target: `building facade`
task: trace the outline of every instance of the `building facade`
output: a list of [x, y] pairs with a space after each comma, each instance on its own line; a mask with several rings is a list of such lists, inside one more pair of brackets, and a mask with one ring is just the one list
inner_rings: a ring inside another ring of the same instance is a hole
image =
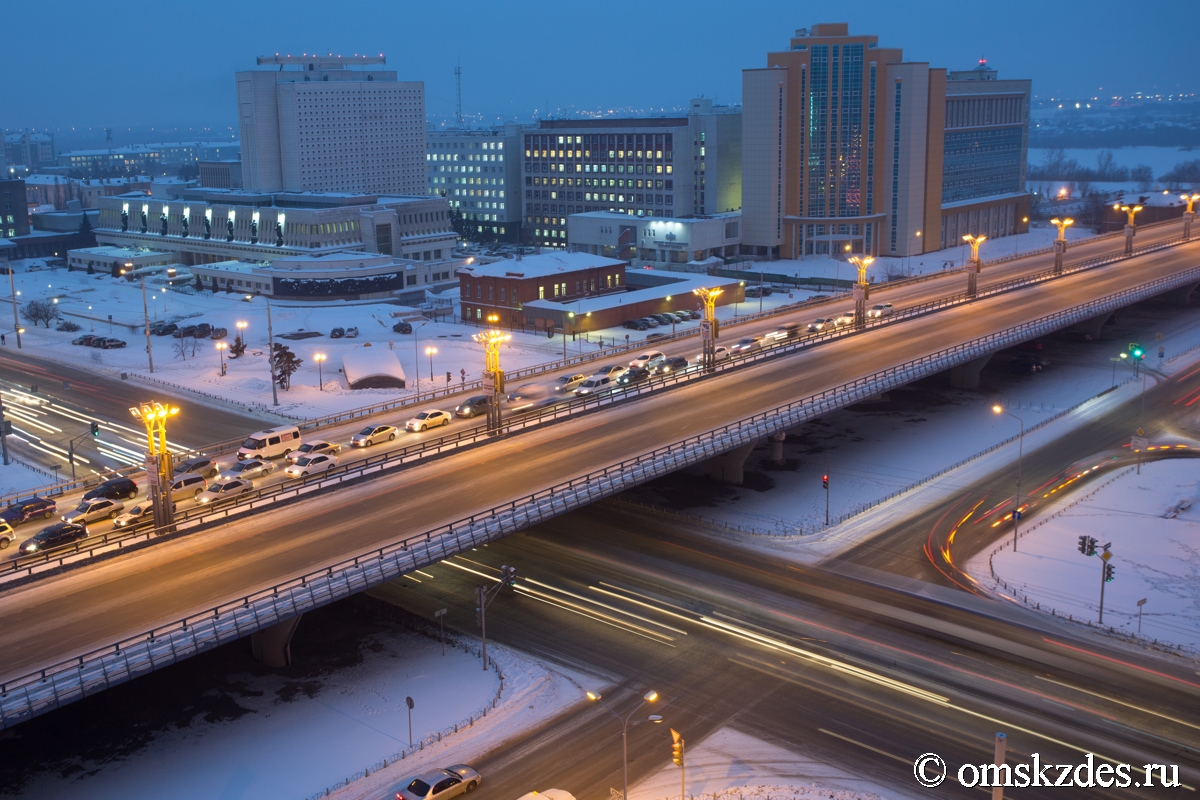
[[357, 192], [423, 195], [427, 192], [424, 83], [398, 81], [396, 72], [364, 68], [386, 63], [385, 57], [286, 56], [258, 57], [257, 64], [273, 68], [239, 72], [235, 75], [244, 188], [255, 191]]
[[535, 327], [534, 317], [524, 314], [524, 304], [532, 301], [552, 299], [561, 302], [572, 302], [609, 293], [625, 291], [625, 261], [582, 253], [553, 252], [483, 264], [473, 264], [459, 268], [461, 315], [463, 321], [486, 322], [491, 315], [497, 315], [500, 327], [519, 329]]
[[7, 164], [16, 167], [20, 166], [31, 172], [46, 166], [53, 166], [55, 162], [55, 146], [53, 133], [38, 133], [25, 130], [20, 132], [4, 135], [4, 156]]
[[200, 186], [208, 188], [231, 189], [243, 189], [241, 162], [237, 160], [222, 160], [220, 161], [201, 161], [198, 165], [198, 175]]
[[1009, 85], [994, 99], [982, 79], [947, 78], [946, 71], [918, 62], [904, 62], [901, 49], [879, 47], [877, 36], [851, 35], [845, 23], [828, 23], [797, 30], [786, 51], [768, 53], [766, 68], [743, 71], [743, 254], [761, 258], [791, 258], [836, 254], [909, 255], [939, 249], [950, 234], [943, 232], [943, 217], [965, 215], [966, 224], [954, 228], [954, 237], [969, 232], [1003, 235], [1026, 230], [1028, 205], [1021, 214], [1020, 188], [1009, 190], [1012, 174], [1023, 175], [1026, 148], [1020, 147], [1019, 166], [1014, 170], [1011, 127], [1028, 127], [1028, 81], [1003, 82], [1023, 85], [1026, 101], [1015, 100], [1018, 89]]
[[57, 158], [58, 166], [68, 169], [74, 177], [87, 178], [127, 175], [164, 175], [169, 168], [189, 164], [197, 164], [202, 160], [214, 160], [236, 158], [240, 150], [240, 142], [179, 142], [148, 144], [137, 144], [104, 149], [79, 150], [62, 153]]
[[649, 266], [682, 271], [704, 271], [708, 266], [723, 264], [725, 259], [737, 257], [740, 242], [741, 212], [680, 218], [630, 216], [619, 212], [601, 211], [570, 215], [568, 219], [568, 242], [572, 250], [626, 261], [633, 267]]
[[521, 226], [521, 151], [523, 126], [511, 122], [486, 129], [429, 131], [426, 136], [429, 193], [446, 198], [452, 208], [462, 215], [462, 223], [469, 238], [519, 242]]
[[12, 239], [16, 237], [29, 235], [30, 229], [30, 222], [25, 183], [23, 179], [14, 180], [0, 180], [0, 238]]
[[655, 118], [579, 120], [545, 120], [523, 134], [522, 162], [524, 241], [537, 245], [561, 248], [566, 246], [568, 216], [593, 211], [613, 211], [635, 216], [671, 217], [739, 211], [742, 201], [742, 127], [740, 110], [693, 99], [687, 116]]
[[346, 250], [363, 251], [419, 261], [449, 262], [456, 239], [445, 200], [431, 197], [386, 197], [341, 193], [272, 193], [197, 188], [181, 190], [179, 199], [160, 200], [138, 193], [101, 199], [95, 232], [99, 243], [118, 246], [143, 247], [174, 252], [179, 262], [187, 266], [228, 260], [271, 261], [281, 257], [312, 255]]

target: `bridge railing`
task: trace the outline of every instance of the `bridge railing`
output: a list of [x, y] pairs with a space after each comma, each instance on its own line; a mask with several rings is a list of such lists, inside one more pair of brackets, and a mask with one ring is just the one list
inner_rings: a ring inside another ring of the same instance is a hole
[[416, 569], [668, 473], [715, 456], [855, 402], [1061, 327], [1064, 322], [1071, 324], [1200, 279], [1200, 266], [941, 350], [703, 433], [681, 440], [438, 527], [365, 552], [108, 645], [0, 683], [0, 726], [6, 727], [184, 658], [236, 639]]

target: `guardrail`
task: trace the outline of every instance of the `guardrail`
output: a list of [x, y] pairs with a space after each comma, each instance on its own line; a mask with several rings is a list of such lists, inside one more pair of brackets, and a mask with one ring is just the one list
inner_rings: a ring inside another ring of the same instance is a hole
[[[482, 389], [482, 381], [474, 380], [460, 385], [363, 407], [296, 423], [301, 431], [310, 431], [364, 417], [421, 405], [432, 400]], [[1188, 241], [1180, 236], [1135, 248], [1132, 255], [1110, 253], [1065, 266], [1060, 277], [1052, 269], [981, 288], [975, 300], [1182, 244]], [[648, 344], [643, 341], [614, 347], [602, 351], [506, 372], [506, 378], [515, 381], [645, 348]], [[771, 310], [742, 315], [724, 323], [726, 328], [794, 312], [803, 308], [833, 302], [842, 302], [846, 298], [822, 298], [785, 305]], [[895, 322], [971, 300], [962, 293], [899, 310], [889, 318], [867, 323], [873, 325]], [[39, 489], [43, 493], [60, 495], [75, 489], [93, 486], [110, 477], [141, 475], [142, 467], [128, 467], [118, 470], [110, 470], [102, 476], [64, 482]], [[235, 451], [242, 439], [213, 443], [199, 451], [207, 455], [220, 456]], [[959, 268], [879, 285], [890, 287], [921, 282], [964, 270]], [[678, 341], [699, 334], [698, 327], [663, 336], [658, 342]], [[862, 329], [843, 329], [829, 334], [805, 338], [806, 343], [815, 343], [851, 333]], [[26, 491], [0, 498], [0, 505], [31, 493]], [[1013, 259], [1006, 257], [983, 263], [985, 267]], [[1096, 238], [1114, 238], [1124, 233], [1118, 232]], [[145, 381], [153, 379], [134, 374]], [[1154, 225], [1167, 225], [1172, 220]]]
[[449, 523], [324, 567], [39, 670], [0, 682], [0, 725], [5, 728], [52, 709], [233, 640], [503, 536], [752, 442], [858, 401], [1028, 339], [1200, 279], [1197, 267], [941, 350], [686, 439], [656, 449]]

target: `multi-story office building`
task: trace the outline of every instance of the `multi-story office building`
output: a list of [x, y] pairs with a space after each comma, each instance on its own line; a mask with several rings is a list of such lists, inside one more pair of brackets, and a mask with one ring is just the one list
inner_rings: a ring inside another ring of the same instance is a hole
[[385, 57], [348, 57], [307, 55], [258, 57], [257, 64], [274, 68], [235, 73], [241, 148], [243, 186], [249, 190], [271, 192], [283, 191], [356, 192], [425, 195], [427, 190], [424, 86], [422, 82], [400, 82], [395, 72], [365, 68], [386, 63]]
[[446, 198], [451, 207], [462, 214], [463, 222], [475, 234], [472, 238], [519, 242], [521, 223], [521, 132], [526, 129], [514, 122], [485, 129], [428, 131], [426, 137], [429, 193]]
[[568, 215], [594, 211], [615, 211], [632, 215], [671, 217], [736, 211], [741, 207], [742, 129], [740, 110], [713, 105], [708, 99], [692, 100], [688, 116], [653, 118], [540, 121], [537, 128], [523, 132], [523, 238], [540, 246], [565, 247]]
[[81, 178], [127, 174], [165, 174], [167, 167], [175, 167], [185, 164], [197, 164], [202, 160], [237, 158], [240, 148], [239, 142], [176, 142], [127, 145], [113, 148], [69, 151], [59, 155], [57, 159], [58, 165], [69, 169]]
[[741, 212], [712, 215], [693, 215], [685, 218], [641, 217], [603, 211], [571, 215], [568, 219], [569, 235], [568, 242], [572, 250], [619, 259], [630, 263], [632, 267], [648, 266], [684, 271], [703, 271], [715, 264], [723, 264], [725, 258], [736, 258], [740, 240]]
[[20, 179], [0, 180], [0, 238], [11, 239], [15, 237], [28, 235], [30, 231], [29, 220], [29, 211], [27, 203], [25, 181]]
[[94, 231], [100, 244], [174, 252], [179, 262], [188, 266], [228, 260], [269, 261], [285, 256], [315, 255], [346, 250], [392, 255], [420, 262], [450, 262], [456, 239], [444, 199], [421, 196], [393, 197], [344, 193], [264, 193], [184, 187], [175, 199], [162, 200], [135, 193], [99, 200], [100, 215]]
[[[903, 256], [938, 249], [950, 234], [943, 232], [943, 217], [966, 220], [953, 232], [956, 238], [968, 232], [1000, 236], [1027, 229], [1028, 201], [1010, 178], [1024, 174], [1025, 145], [1021, 144], [1019, 169], [1012, 171], [1011, 133], [990, 133], [990, 129], [1019, 127], [1027, 139], [1029, 81], [1008, 81], [998, 96], [990, 97], [985, 80], [947, 80], [946, 70], [903, 61], [901, 49], [878, 47], [878, 36], [850, 35], [846, 23], [829, 23], [798, 30], [787, 51], [768, 53], [767, 68], [743, 71], [743, 254], [771, 258], [852, 252]], [[993, 159], [979, 150], [1003, 145], [1006, 154]], [[1020, 93], [1014, 85], [1024, 86], [1025, 102], [1014, 99]], [[952, 177], [942, 185], [947, 168]]]
[[55, 146], [53, 133], [37, 133], [27, 130], [21, 132], [4, 135], [4, 158], [12, 167], [23, 166], [29, 171], [34, 171], [45, 166], [53, 166], [55, 162]]

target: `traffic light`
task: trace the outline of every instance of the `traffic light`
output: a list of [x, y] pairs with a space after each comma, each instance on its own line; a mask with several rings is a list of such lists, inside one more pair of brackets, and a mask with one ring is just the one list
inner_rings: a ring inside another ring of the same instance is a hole
[[1114, 578], [1115, 568], [1113, 564], [1109, 563], [1105, 563], [1104, 568], [1104, 574], [1103, 572], [1105, 582], [1111, 582]]
[[501, 567], [501, 582], [504, 586], [509, 587], [515, 586], [516, 578], [516, 569], [517, 568], [505, 565]]
[[1128, 349], [1133, 357], [1139, 359], [1143, 359], [1145, 351], [1139, 343], [1129, 343]]
[[1078, 549], [1081, 554], [1088, 555], [1089, 537], [1085, 535], [1082, 535], [1078, 537]]
[[822, 479], [822, 484], [824, 489], [829, 489], [829, 474], [823, 474]]
[[1085, 554], [1090, 557], [1096, 555], [1096, 550], [1097, 540], [1093, 537], [1087, 537], [1087, 548]]
[[100, 433], [100, 427], [98, 422], [94, 421], [90, 423], [90, 432], [93, 437], [98, 437]]
[[670, 731], [673, 741], [671, 749], [673, 763], [677, 766], [683, 767], [684, 751], [684, 741], [682, 737], [673, 727]]

